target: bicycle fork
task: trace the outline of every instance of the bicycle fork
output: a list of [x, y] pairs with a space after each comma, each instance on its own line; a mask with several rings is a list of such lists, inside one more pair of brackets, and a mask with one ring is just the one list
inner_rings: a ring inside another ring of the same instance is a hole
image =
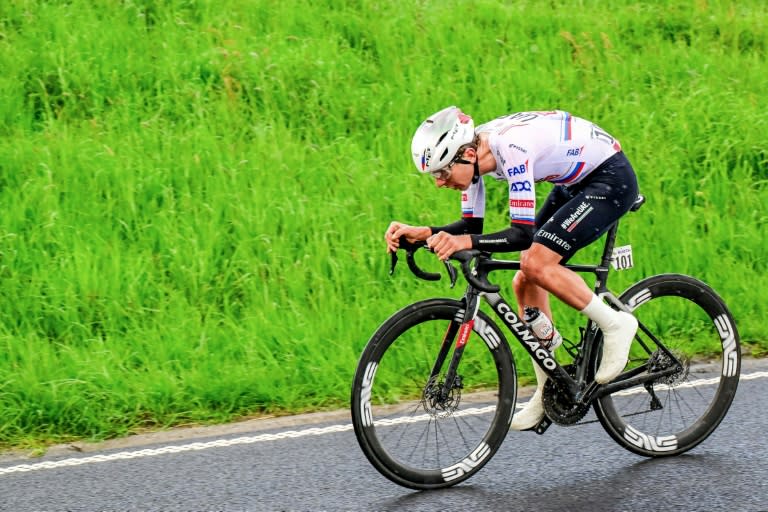
[[455, 348], [445, 375], [445, 379], [433, 400], [441, 401], [445, 400], [450, 396], [453, 389], [462, 387], [461, 379], [458, 373], [458, 367], [466, 345], [473, 329], [476, 315], [479, 308], [479, 293], [471, 289], [464, 297], [465, 306], [462, 314], [457, 316], [450, 324], [443, 339], [437, 358], [430, 374], [428, 386], [436, 383], [443, 365], [452, 346]]

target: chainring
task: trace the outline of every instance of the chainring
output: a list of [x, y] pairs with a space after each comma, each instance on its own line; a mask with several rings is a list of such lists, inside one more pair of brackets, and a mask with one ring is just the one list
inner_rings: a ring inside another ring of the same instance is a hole
[[[559, 425], [566, 426], [575, 424], [585, 416], [589, 410], [590, 404], [578, 404], [573, 402], [568, 392], [560, 389], [557, 383], [551, 379], [548, 379], [544, 386], [543, 395], [543, 401], [545, 413], [551, 420]], [[571, 377], [575, 377], [576, 365], [568, 365], [563, 367]]]

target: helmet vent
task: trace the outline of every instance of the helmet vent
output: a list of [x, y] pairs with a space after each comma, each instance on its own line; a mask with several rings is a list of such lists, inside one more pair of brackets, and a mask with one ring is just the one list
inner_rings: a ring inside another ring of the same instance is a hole
[[435, 145], [437, 146], [438, 145], [443, 141], [448, 134], [449, 132], [447, 131], [441, 135], [438, 139]]

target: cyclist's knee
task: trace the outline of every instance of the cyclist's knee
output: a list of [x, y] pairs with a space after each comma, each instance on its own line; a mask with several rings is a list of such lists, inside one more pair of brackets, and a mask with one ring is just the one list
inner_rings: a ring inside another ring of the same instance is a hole
[[521, 270], [524, 275], [525, 282], [541, 285], [545, 276], [550, 273], [550, 267], [558, 265], [562, 257], [553, 251], [539, 244], [534, 244], [531, 250], [526, 251], [526, 253], [521, 255]]
[[523, 276], [518, 280], [517, 278], [515, 284], [518, 287], [518, 283], [522, 287], [532, 284], [539, 284], [542, 273], [542, 266], [537, 266], [536, 259], [534, 258], [526, 258], [521, 261], [521, 269], [520, 273]]

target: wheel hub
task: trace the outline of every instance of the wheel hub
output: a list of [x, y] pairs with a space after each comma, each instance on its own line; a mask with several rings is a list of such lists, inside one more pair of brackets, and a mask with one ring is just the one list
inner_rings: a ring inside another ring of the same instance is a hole
[[[678, 385], [686, 379], [689, 373], [690, 367], [690, 358], [680, 353], [672, 352], [679, 362], [680, 361], [681, 365], [674, 373], [660, 378], [654, 383], [665, 384], [671, 387]], [[658, 371], [662, 371], [676, 365], [675, 361], [667, 354], [657, 349], [650, 357], [648, 363], [648, 372], [651, 373]]]
[[424, 389], [421, 402], [423, 408], [427, 413], [436, 418], [442, 418], [450, 416], [459, 406], [461, 399], [461, 378], [457, 376], [452, 386], [445, 392], [444, 381], [438, 380], [436, 376], [430, 380]]

